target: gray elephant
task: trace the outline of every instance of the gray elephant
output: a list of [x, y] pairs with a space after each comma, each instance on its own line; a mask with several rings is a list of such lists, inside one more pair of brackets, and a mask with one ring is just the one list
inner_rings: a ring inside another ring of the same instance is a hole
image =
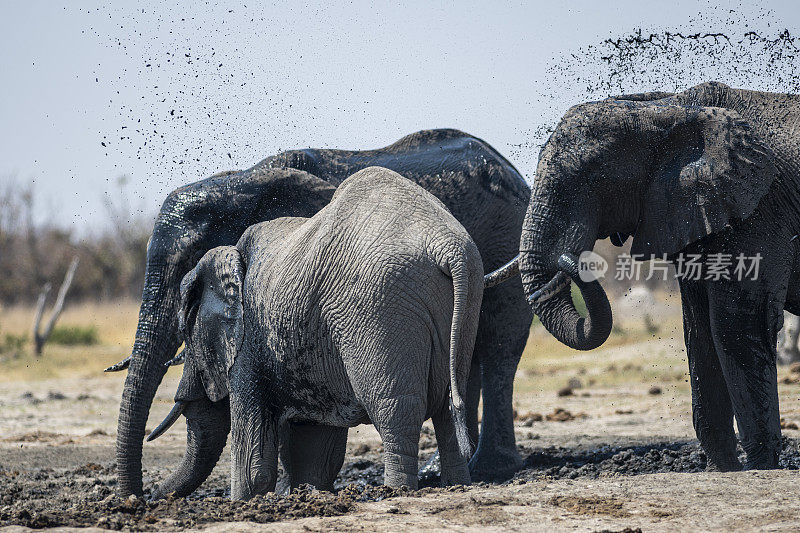
[[[175, 190], [168, 196], [157, 218], [148, 249], [143, 297], [132, 355], [109, 371], [129, 368], [121, 402], [117, 438], [118, 495], [142, 494], [142, 445], [150, 406], [166, 369], [164, 365], [174, 356], [182, 341], [178, 328], [179, 286], [182, 278], [208, 250], [221, 245], [234, 245], [248, 226], [283, 216], [311, 217], [329, 202], [337, 185], [357, 171], [373, 165], [388, 168], [415, 182], [440, 199], [476, 242], [487, 272], [501, 266], [517, 253], [520, 231], [530, 192], [525, 180], [509, 162], [483, 140], [455, 130], [433, 130], [414, 133], [385, 148], [363, 151], [309, 149], [289, 151], [266, 159], [249, 170], [218, 175]], [[515, 445], [512, 400], [514, 374], [528, 336], [532, 314], [525, 302], [520, 281], [516, 279], [485, 292], [466, 398], [470, 436], [478, 445], [470, 464], [473, 479], [489, 479], [508, 476], [523, 464]], [[189, 494], [202, 482], [224, 446], [228, 428], [218, 417], [202, 418], [209, 410], [195, 406], [185, 411], [188, 428], [187, 450], [181, 466], [163, 486], [180, 494]], [[478, 440], [477, 410], [482, 391], [483, 406], [482, 431]]]
[[230, 397], [232, 472], [231, 498], [241, 500], [276, 488], [279, 427], [285, 423], [301, 426], [302, 436], [291, 437], [288, 465], [292, 487], [308, 481], [330, 489], [343, 460], [348, 427], [372, 422], [384, 442], [385, 485], [417, 487], [418, 439], [423, 421], [432, 417], [438, 442], [444, 483], [469, 484], [468, 460], [471, 454], [463, 399], [477, 330], [483, 289], [483, 266], [476, 244], [440, 201], [417, 185], [390, 170], [370, 166], [342, 182], [329, 205], [310, 218], [288, 217], [256, 224], [245, 232], [235, 247], [225, 246], [209, 250], [182, 281], [180, 323], [187, 345], [186, 364], [176, 400], [183, 405], [197, 400], [217, 402]]
[[[776, 373], [776, 336], [782, 321], [784, 308], [795, 314], [800, 311], [800, 279], [797, 266], [800, 253], [800, 138], [800, 96], [733, 89], [719, 83], [705, 83], [678, 94], [652, 93], [618, 97], [571, 107], [541, 150], [534, 187], [522, 231], [520, 267], [525, 293], [545, 327], [562, 342], [577, 349], [591, 349], [603, 344], [612, 327], [611, 309], [599, 281], [581, 278], [576, 256], [593, 248], [595, 240], [609, 237], [618, 246], [633, 235], [632, 254], [668, 256], [681, 272], [683, 260], [697, 256], [705, 269], [699, 278], [693, 273], [679, 277], [683, 306], [685, 338], [691, 381], [694, 426], [712, 469], [733, 470], [743, 468], [736, 453], [735, 417], [749, 468], [776, 468], [781, 444]], [[565, 287], [568, 278], [577, 283], [586, 301], [588, 317], [579, 316]], [[711, 272], [714, 262], [725, 258], [732, 263], [727, 278]], [[738, 257], [747, 259], [745, 276], [734, 276]]]

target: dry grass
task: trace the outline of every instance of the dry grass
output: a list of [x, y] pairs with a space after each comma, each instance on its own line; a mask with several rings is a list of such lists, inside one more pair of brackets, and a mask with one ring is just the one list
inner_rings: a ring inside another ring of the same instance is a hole
[[[22, 352], [17, 354], [0, 354], [0, 381], [31, 381], [64, 377], [90, 377], [103, 375], [103, 369], [129, 355], [133, 341], [138, 317], [139, 303], [131, 299], [99, 303], [86, 303], [65, 307], [57, 326], [94, 326], [97, 330], [100, 343], [93, 346], [62, 346], [50, 343], [45, 346], [42, 358], [37, 358], [33, 355], [32, 344], [28, 342]], [[30, 339], [34, 308], [19, 306], [0, 309], [0, 338], [6, 334], [23, 335]], [[105, 374], [109, 379], [118, 378], [124, 374]], [[172, 372], [181, 372], [173, 368]]]
[[[679, 296], [665, 293], [657, 295], [658, 305], [650, 324], [645, 321], [646, 309], [624, 307], [621, 303], [612, 301], [612, 307], [615, 312], [615, 325], [610, 337], [601, 348], [587, 352], [576, 351], [560, 343], [539, 324], [535, 322], [518, 368], [515, 384], [515, 392], [555, 391], [566, 386], [571, 378], [576, 378], [584, 385], [599, 388], [631, 384], [675, 383], [681, 389], [686, 388], [687, 365], [684, 352], [683, 331]], [[648, 353], [623, 348], [634, 346], [645, 347]]]
[[[58, 322], [59, 327], [72, 325], [83, 326], [91, 325], [97, 327], [102, 345], [130, 345], [133, 339], [138, 318], [139, 302], [132, 300], [118, 300], [118, 301], [95, 303], [85, 303], [77, 305], [66, 306]], [[26, 306], [0, 308], [0, 334], [8, 333], [30, 335], [35, 308]], [[45, 312], [45, 319], [48, 318], [48, 308]]]
[[541, 391], [556, 391], [569, 385], [570, 379], [577, 379], [583, 387], [598, 388], [609, 388], [623, 385], [642, 386], [671, 383], [677, 385], [679, 389], [687, 388], [688, 375], [680, 322], [656, 335], [649, 334], [644, 329], [615, 331], [602, 347], [589, 352], [580, 352], [563, 346], [540, 327], [532, 331], [518, 369], [515, 381], [515, 391], [522, 393]]
[[[618, 320], [611, 336], [602, 348], [591, 352], [578, 352], [561, 344], [538, 323], [534, 325], [519, 366], [516, 387], [521, 392], [533, 390], [556, 390], [564, 386], [570, 377], [577, 376], [586, 381], [590, 379], [598, 386], [613, 386], [623, 382], [645, 383], [662, 380], [677, 380], [676, 376], [684, 376], [686, 363], [681, 353], [683, 347], [682, 330], [678, 308], [668, 296], [662, 296], [666, 311], [658, 319], [659, 333], [648, 332], [643, 320], [634, 313], [627, 313], [626, 320]], [[129, 355], [137, 324], [139, 303], [130, 299], [101, 303], [87, 303], [66, 307], [59, 321], [59, 326], [94, 326], [97, 330], [100, 343], [94, 346], [62, 346], [55, 344], [47, 344], [40, 360], [33, 356], [30, 342], [16, 358], [11, 354], [0, 354], [0, 381], [22, 380], [26, 381], [75, 376], [99, 376], [103, 369]], [[29, 336], [34, 311], [33, 307], [9, 307], [0, 309], [0, 338], [7, 333]], [[675, 340], [667, 350], [660, 343], [653, 343], [654, 349], [661, 353], [649, 353], [645, 363], [637, 355], [617, 348], [640, 343], [650, 338], [666, 338]], [[180, 368], [170, 370], [179, 374]]]

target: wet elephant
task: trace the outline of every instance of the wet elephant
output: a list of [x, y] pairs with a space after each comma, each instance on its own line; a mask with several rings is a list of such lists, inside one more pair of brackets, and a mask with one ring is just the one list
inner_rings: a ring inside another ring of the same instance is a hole
[[[599, 347], [611, 332], [611, 309], [599, 281], [580, 277], [579, 254], [592, 249], [596, 240], [608, 237], [618, 246], [633, 236], [631, 254], [671, 258], [679, 272], [694, 255], [705, 268], [700, 278], [690, 272], [680, 278], [685, 338], [691, 377], [694, 428], [714, 470], [740, 470], [733, 424], [735, 417], [749, 468], [776, 468], [781, 444], [776, 369], [776, 339], [785, 311], [800, 313], [800, 135], [800, 96], [735, 89], [716, 83], [706, 83], [677, 94], [651, 93], [616, 97], [575, 106], [567, 112], [541, 151], [534, 185], [520, 243], [520, 267], [525, 293], [544, 326], [562, 342], [578, 350]], [[578, 285], [586, 302], [588, 317], [580, 316], [565, 288], [570, 280]], [[726, 275], [708, 274], [713, 264], [731, 263]], [[746, 270], [735, 274], [742, 261]]]
[[[483, 140], [455, 130], [433, 130], [414, 133], [385, 148], [363, 151], [317, 149], [295, 150], [270, 157], [247, 170], [218, 175], [174, 190], [166, 199], [157, 218], [148, 249], [144, 289], [132, 357], [111, 369], [129, 368], [121, 402], [117, 438], [118, 494], [142, 494], [142, 445], [151, 402], [166, 370], [165, 365], [175, 354], [183, 339], [178, 330], [179, 282], [210, 248], [236, 244], [245, 229], [256, 223], [285, 216], [310, 217], [327, 205], [338, 185], [348, 176], [368, 166], [379, 166], [394, 170], [438, 197], [477, 243], [486, 272], [496, 269], [516, 255], [524, 214], [531, 193], [523, 178], [509, 162]], [[466, 398], [470, 433], [478, 447], [469, 465], [474, 480], [507, 477], [522, 465], [514, 439], [512, 399], [514, 374], [528, 335], [532, 314], [523, 297], [519, 278], [485, 291]], [[209, 451], [190, 448], [176, 476], [195, 477], [194, 459]], [[224, 429], [187, 411], [188, 426], [217, 435]], [[477, 407], [482, 394], [483, 403], [482, 430], [478, 438]], [[199, 441], [189, 434], [190, 447]]]

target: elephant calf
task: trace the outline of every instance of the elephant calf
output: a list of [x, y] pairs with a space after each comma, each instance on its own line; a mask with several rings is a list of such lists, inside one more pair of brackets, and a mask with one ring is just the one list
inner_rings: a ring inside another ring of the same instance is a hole
[[[232, 444], [232, 499], [243, 499], [274, 489], [276, 483], [279, 427], [288, 426], [283, 455], [292, 486], [307, 482], [329, 489], [342, 464], [348, 427], [372, 422], [384, 442], [385, 485], [417, 487], [419, 433], [424, 420], [432, 417], [439, 446], [443, 483], [469, 483], [470, 444], [466, 426], [464, 396], [477, 328], [483, 290], [483, 265], [475, 243], [439, 200], [417, 185], [390, 170], [373, 166], [352, 175], [337, 189], [330, 204], [311, 218], [285, 217], [251, 226], [234, 246], [212, 248], [182, 280], [180, 322], [187, 347], [186, 364], [176, 400], [183, 407], [202, 411], [192, 418], [203, 431], [188, 440], [214, 464], [225, 441], [215, 437], [227, 430], [228, 418], [209, 408], [229, 397]], [[221, 418], [219, 431], [211, 430], [202, 412]], [[172, 490], [185, 493], [188, 487], [172, 486]], [[200, 464], [204, 458], [186, 453]], [[195, 476], [191, 483], [196, 487], [202, 480]], [[194, 468], [208, 475], [210, 468]], [[208, 434], [214, 443], [201, 442]]]

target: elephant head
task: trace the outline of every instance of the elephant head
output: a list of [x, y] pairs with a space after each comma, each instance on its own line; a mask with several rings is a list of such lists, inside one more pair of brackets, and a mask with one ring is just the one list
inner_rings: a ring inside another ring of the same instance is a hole
[[[244, 275], [244, 265], [237, 249], [231, 246], [222, 246], [209, 251], [183, 279], [180, 287], [181, 303], [178, 320], [188, 351], [182, 386], [191, 387], [199, 380], [208, 398], [216, 403], [228, 396], [228, 371], [232, 365], [243, 339], [243, 309], [242, 290]], [[182, 393], [182, 387], [179, 388], [177, 400]]]
[[[574, 258], [593, 247], [596, 240], [610, 236], [618, 246], [633, 235], [632, 254], [661, 256], [671, 254], [750, 215], [771, 186], [777, 172], [773, 153], [737, 111], [723, 107], [721, 84], [706, 84], [681, 94], [651, 93], [615, 98], [575, 106], [566, 113], [540, 153], [536, 177], [521, 236], [520, 268], [525, 294], [546, 328], [561, 342], [576, 349], [592, 349], [604, 343], [612, 326], [611, 308], [599, 281], [581, 281]], [[576, 310], [564, 280], [568, 277], [578, 285], [585, 300], [588, 314], [584, 319]]]
[[243, 339], [243, 313], [242, 290], [244, 267], [240, 254], [234, 246], [222, 246], [209, 251], [183, 279], [180, 288], [180, 308], [178, 322], [186, 344], [183, 375], [175, 396], [175, 406], [167, 417], [148, 437], [148, 441], [155, 439], [169, 428], [183, 412], [187, 418], [187, 450], [183, 461], [177, 470], [154, 491], [153, 499], [174, 492], [180, 496], [188, 495], [198, 487], [212, 471], [225, 445], [230, 428], [228, 372], [234, 361]]

